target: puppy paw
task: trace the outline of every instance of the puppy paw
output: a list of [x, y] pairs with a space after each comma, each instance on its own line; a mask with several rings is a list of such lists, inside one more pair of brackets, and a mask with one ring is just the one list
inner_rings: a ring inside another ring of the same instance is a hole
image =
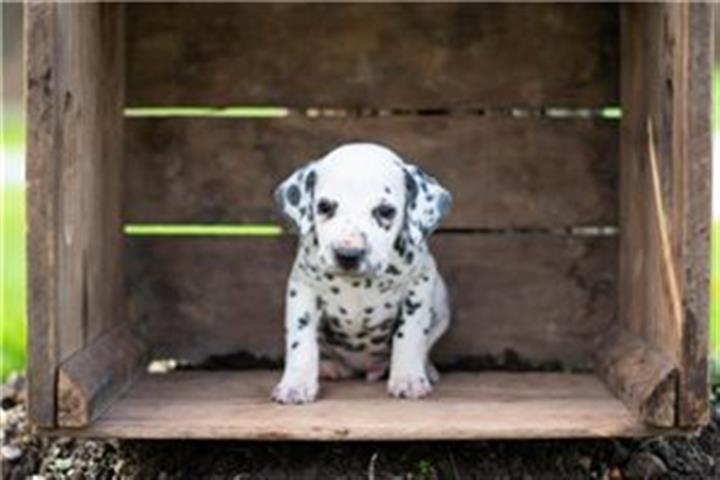
[[388, 393], [393, 396], [398, 398], [417, 399], [429, 395], [433, 389], [431, 383], [425, 376], [419, 375], [408, 375], [390, 376], [387, 387]]
[[305, 382], [299, 382], [295, 383], [287, 382], [281, 382], [272, 390], [271, 399], [276, 402], [282, 404], [301, 404], [313, 402], [317, 396], [319, 388], [317, 383]]

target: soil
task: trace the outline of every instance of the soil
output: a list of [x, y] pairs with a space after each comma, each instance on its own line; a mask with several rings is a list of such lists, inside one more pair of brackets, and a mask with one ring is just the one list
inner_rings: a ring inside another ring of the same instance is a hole
[[27, 424], [23, 377], [15, 376], [3, 387], [0, 414], [3, 431], [1, 454], [2, 479], [105, 479], [118, 478], [141, 479], [325, 479], [450, 479], [495, 478], [501, 479], [590, 478], [614, 480], [651, 478], [684, 479], [720, 479], [720, 467], [715, 465], [720, 458], [720, 405], [714, 404], [712, 422], [696, 436], [689, 438], [656, 438], [641, 440], [602, 440], [455, 442], [373, 442], [351, 443], [270, 442], [122, 441], [96, 441], [41, 437], [31, 433]]

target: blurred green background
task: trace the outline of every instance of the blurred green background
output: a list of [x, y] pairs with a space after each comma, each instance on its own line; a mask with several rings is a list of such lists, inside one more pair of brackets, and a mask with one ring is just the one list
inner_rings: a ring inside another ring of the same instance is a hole
[[[26, 361], [25, 344], [26, 339], [25, 242], [25, 220], [24, 149], [25, 135], [22, 102], [22, 5], [2, 3], [2, 104], [1, 131], [2, 161], [0, 165], [0, 221], [1, 227], [0, 252], [0, 377], [4, 380], [11, 372], [23, 369]], [[711, 361], [714, 383], [720, 385], [720, 200], [720, 195], [714, 195], [713, 206], [714, 215], [712, 240], [711, 319], [710, 337]], [[714, 185], [720, 185], [720, 94], [720, 32], [716, 31], [715, 53], [716, 63], [713, 82], [714, 142]], [[720, 7], [716, 13], [716, 25], [720, 25]]]

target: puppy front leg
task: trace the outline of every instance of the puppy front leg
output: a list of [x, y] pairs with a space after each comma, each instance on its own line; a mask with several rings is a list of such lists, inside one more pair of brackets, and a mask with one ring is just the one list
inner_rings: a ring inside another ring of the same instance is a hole
[[428, 340], [431, 324], [431, 293], [428, 287], [417, 286], [412, 289], [410, 294], [403, 303], [400, 315], [399, 325], [394, 335], [392, 346], [390, 372], [387, 389], [390, 394], [400, 398], [418, 398], [428, 395], [432, 390], [432, 386], [426, 372], [426, 365], [429, 345]]
[[288, 285], [285, 324], [286, 347], [285, 366], [281, 381], [273, 390], [271, 397], [276, 402], [286, 404], [300, 404], [314, 401], [318, 392], [319, 357], [317, 337], [318, 323], [320, 315], [312, 289], [300, 282], [290, 280]]

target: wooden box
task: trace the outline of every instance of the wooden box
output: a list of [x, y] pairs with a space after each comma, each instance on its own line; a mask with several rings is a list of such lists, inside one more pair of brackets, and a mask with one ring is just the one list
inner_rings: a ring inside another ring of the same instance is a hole
[[[39, 430], [100, 437], [304, 439], [447, 439], [629, 436], [692, 430], [706, 422], [710, 177], [710, 6], [701, 4], [331, 4], [29, 4], [27, 14], [28, 157], [30, 296], [30, 415]], [[455, 194], [454, 210], [430, 243], [452, 294], [453, 325], [433, 354], [444, 375], [434, 395], [423, 401], [388, 399], [382, 382], [323, 384], [320, 401], [307, 406], [278, 406], [267, 399], [283, 354], [283, 290], [296, 242], [290, 235], [129, 235], [128, 225], [280, 225], [270, 192], [295, 167], [351, 139], [383, 142], [432, 171]], [[211, 356], [229, 354], [246, 359], [251, 369], [214, 370], [191, 368]], [[150, 361], [171, 358], [186, 367], [163, 374], [148, 372]]]

